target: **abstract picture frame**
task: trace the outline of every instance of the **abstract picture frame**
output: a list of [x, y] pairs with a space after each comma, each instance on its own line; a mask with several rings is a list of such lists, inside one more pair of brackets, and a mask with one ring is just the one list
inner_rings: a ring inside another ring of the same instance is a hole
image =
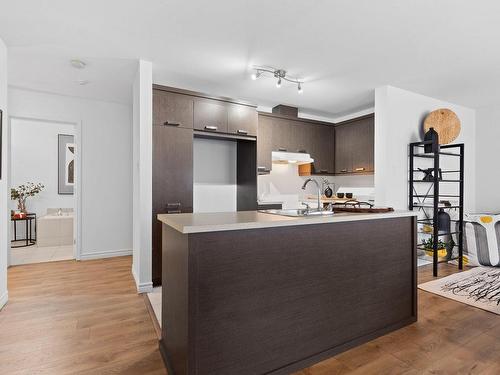
[[75, 151], [74, 135], [64, 134], [58, 134], [58, 195], [74, 195], [75, 175]]

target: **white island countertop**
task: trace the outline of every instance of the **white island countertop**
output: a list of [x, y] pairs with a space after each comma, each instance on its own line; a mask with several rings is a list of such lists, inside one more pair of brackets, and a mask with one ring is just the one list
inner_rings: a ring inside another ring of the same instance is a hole
[[382, 213], [337, 213], [331, 216], [290, 217], [256, 211], [223, 212], [219, 213], [192, 213], [170, 214], [159, 214], [158, 219], [165, 224], [184, 234], [195, 233], [265, 228], [302, 225], [320, 224], [367, 220], [417, 216], [417, 211], [397, 211]]

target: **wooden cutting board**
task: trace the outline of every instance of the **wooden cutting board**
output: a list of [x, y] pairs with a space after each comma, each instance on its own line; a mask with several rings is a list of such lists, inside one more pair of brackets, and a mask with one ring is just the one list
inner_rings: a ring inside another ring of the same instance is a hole
[[333, 208], [334, 212], [341, 212], [362, 213], [380, 213], [393, 212], [394, 210], [393, 208], [389, 207], [374, 207], [370, 208], [366, 207], [349, 207], [339, 206], [341, 207], [334, 206]]
[[[356, 200], [356, 197], [348, 198], [343, 198], [331, 197], [329, 198], [324, 195], [321, 197], [321, 201], [325, 202], [338, 203], [342, 204], [348, 201], [352, 200]], [[317, 196], [315, 195], [309, 195], [305, 198], [309, 201], [315, 201], [317, 200]]]
[[457, 115], [451, 110], [442, 108], [432, 112], [425, 118], [424, 123], [424, 131], [426, 132], [432, 127], [438, 133], [439, 137], [439, 143], [440, 145], [452, 143], [456, 139], [460, 133], [461, 127], [460, 121]]

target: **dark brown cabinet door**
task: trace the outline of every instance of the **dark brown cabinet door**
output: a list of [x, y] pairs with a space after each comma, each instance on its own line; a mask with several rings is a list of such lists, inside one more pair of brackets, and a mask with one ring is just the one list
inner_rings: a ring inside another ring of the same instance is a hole
[[313, 149], [314, 139], [314, 130], [313, 126], [309, 123], [305, 122], [293, 121], [291, 124], [290, 129], [292, 142], [290, 147], [292, 152], [302, 152], [311, 154]]
[[193, 98], [187, 95], [177, 94], [155, 89], [153, 92], [153, 125], [168, 125], [186, 128], [193, 128]]
[[228, 133], [228, 105], [224, 102], [207, 99], [196, 99], [194, 103], [194, 128], [200, 130], [217, 132]]
[[334, 168], [333, 162], [334, 156], [334, 149], [333, 126], [314, 124], [306, 124], [310, 127], [312, 136], [312, 145], [310, 153], [312, 158], [314, 159], [313, 167], [313, 174], [334, 174]]
[[291, 152], [296, 151], [296, 145], [293, 144], [291, 131], [292, 131], [291, 123], [289, 120], [278, 118], [272, 118], [272, 151], [286, 151]]
[[335, 173], [339, 174], [352, 173], [357, 173], [374, 172], [374, 116], [365, 116], [361, 118], [352, 120], [341, 125], [335, 127]]
[[315, 139], [317, 162], [317, 164], [315, 160], [314, 167], [314, 172], [321, 174], [332, 174], [335, 172], [334, 163], [334, 130], [333, 126], [323, 125], [315, 125]]
[[152, 229], [152, 261], [153, 281], [155, 285], [161, 284], [161, 225], [156, 216], [163, 213], [192, 212], [193, 208], [192, 190], [193, 186], [193, 130], [178, 127], [154, 125], [153, 130], [152, 201], [153, 224]]
[[241, 135], [257, 136], [257, 123], [258, 121], [257, 112], [255, 108], [243, 105], [232, 104], [228, 106], [228, 132]]
[[335, 128], [335, 174], [341, 174], [352, 173], [352, 152], [353, 132], [352, 128], [349, 123], [345, 125], [340, 125]]
[[369, 118], [364, 118], [353, 124], [354, 135], [352, 153], [353, 151], [353, 172], [374, 172], [374, 122], [373, 116]]
[[272, 150], [272, 130], [273, 122], [271, 117], [259, 115], [258, 118], [257, 150], [257, 166], [259, 174], [264, 174], [269, 173], [272, 167], [272, 160], [271, 156]]

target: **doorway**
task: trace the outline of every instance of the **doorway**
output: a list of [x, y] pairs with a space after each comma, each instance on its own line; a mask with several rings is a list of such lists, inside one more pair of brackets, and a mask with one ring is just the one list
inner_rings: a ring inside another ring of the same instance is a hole
[[9, 266], [73, 259], [77, 258], [78, 222], [78, 192], [80, 169], [78, 165], [79, 155], [77, 124], [38, 119], [18, 118], [10, 118], [10, 176], [9, 183], [11, 190], [11, 243], [9, 255]]

